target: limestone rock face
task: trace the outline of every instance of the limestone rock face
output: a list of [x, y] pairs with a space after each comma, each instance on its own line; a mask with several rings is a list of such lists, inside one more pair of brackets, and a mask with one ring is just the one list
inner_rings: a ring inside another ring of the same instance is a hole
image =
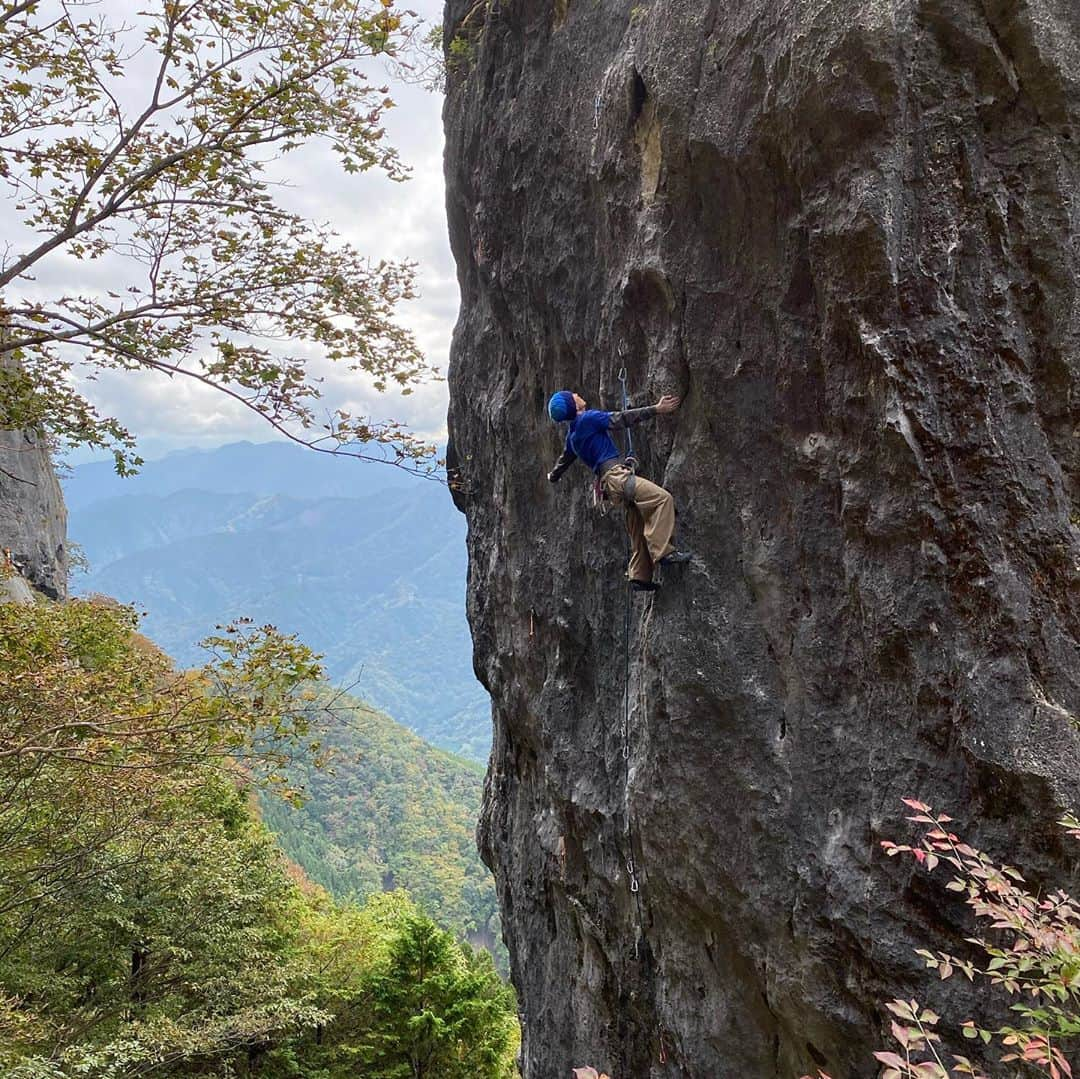
[[0, 543], [18, 574], [38, 591], [54, 599], [65, 598], [67, 593], [66, 512], [61, 491], [44, 441], [33, 433], [16, 431], [0, 431]]
[[[1025, 868], [1032, 880], [1070, 886], [1070, 852], [1054, 819], [1080, 801], [1080, 384], [1078, 278], [1080, 267], [1080, 7], [1072, 0], [449, 0], [446, 40], [458, 40], [446, 103], [448, 204], [463, 301], [450, 374], [455, 497], [469, 518], [469, 608], [478, 674], [492, 694], [495, 732], [479, 843], [495, 871], [525, 1024], [526, 1079], [554, 1079], [588, 1063], [618, 1078], [779, 1079], [823, 1067], [837, 1079], [876, 1074], [869, 1052], [881, 1046], [881, 999], [914, 994], [958, 1024], [974, 1007], [964, 984], [930, 981], [911, 949], [962, 945], [970, 927], [944, 883], [880, 855], [879, 840], [910, 836], [900, 797], [917, 796], [952, 814], [986, 850]], [[686, 399], [678, 416], [638, 430], [642, 472], [675, 493], [692, 566], [667, 572], [655, 599], [635, 598], [626, 641], [621, 519], [595, 513], [580, 464], [554, 488], [544, 479], [561, 446], [544, 406], [553, 389], [577, 388], [593, 406], [618, 407], [616, 373], [625, 366], [636, 405], [674, 391]], [[629, 655], [630, 732], [623, 738], [624, 647]]]

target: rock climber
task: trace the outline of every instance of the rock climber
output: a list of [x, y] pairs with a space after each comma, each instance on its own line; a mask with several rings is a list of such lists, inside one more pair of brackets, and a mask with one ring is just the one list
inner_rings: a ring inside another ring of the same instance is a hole
[[609, 431], [626, 429], [644, 420], [674, 412], [680, 405], [680, 397], [665, 394], [655, 405], [618, 412], [588, 410], [585, 400], [577, 393], [562, 389], [552, 396], [548, 405], [549, 416], [556, 422], [570, 422], [564, 450], [548, 476], [552, 483], [557, 482], [578, 457], [594, 471], [605, 496], [616, 504], [622, 503], [626, 509], [626, 523], [632, 546], [628, 575], [631, 587], [639, 591], [655, 591], [659, 586], [653, 579], [656, 564], [664, 566], [689, 562], [692, 555], [676, 549], [672, 541], [675, 525], [674, 500], [668, 491], [636, 473], [626, 464]]

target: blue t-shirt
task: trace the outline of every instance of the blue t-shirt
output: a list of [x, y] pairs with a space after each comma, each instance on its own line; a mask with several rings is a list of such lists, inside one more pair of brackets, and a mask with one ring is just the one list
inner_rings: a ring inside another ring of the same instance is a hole
[[599, 410], [588, 410], [578, 415], [572, 422], [567, 438], [566, 446], [594, 472], [603, 462], [623, 456], [608, 431], [612, 413]]

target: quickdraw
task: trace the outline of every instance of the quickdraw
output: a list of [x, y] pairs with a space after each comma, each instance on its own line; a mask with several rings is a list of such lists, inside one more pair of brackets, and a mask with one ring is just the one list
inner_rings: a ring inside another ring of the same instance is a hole
[[[625, 462], [632, 472], [637, 472], [637, 461], [634, 453], [633, 440], [631, 427], [625, 429], [627, 444], [627, 451], [625, 457]], [[621, 402], [623, 411], [628, 410], [627, 371], [624, 365], [620, 370], [617, 377], [621, 385]]]

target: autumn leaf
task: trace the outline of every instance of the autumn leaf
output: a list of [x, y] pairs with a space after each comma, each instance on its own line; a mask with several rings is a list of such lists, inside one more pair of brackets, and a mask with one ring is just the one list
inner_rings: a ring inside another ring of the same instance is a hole
[[[393, 420], [324, 418], [316, 362], [331, 361], [378, 387], [411, 390], [437, 375], [395, 313], [415, 293], [413, 264], [369, 259], [319, 224], [285, 207], [264, 175], [269, 162], [308, 142], [322, 141], [349, 171], [380, 170], [394, 181], [409, 175], [386, 138], [381, 118], [394, 103], [370, 75], [371, 60], [414, 32], [413, 16], [394, 12], [392, 1], [251, 4], [245, 0], [180, 5], [170, 2], [120, 17], [106, 10], [84, 21], [53, 20], [40, 4], [27, 4], [0, 21], [0, 130], [6, 188], [26, 227], [21, 241], [10, 244], [0, 271], [0, 361], [0, 388], [0, 411], [6, 427], [43, 429], [62, 445], [107, 449], [122, 475], [139, 468], [134, 434], [80, 390], [103, 371], [154, 371], [216, 390], [301, 445], [438, 475], [433, 446]], [[110, 287], [101, 291], [41, 293], [52, 265], [67, 258], [110, 261]], [[127, 78], [127, 58], [136, 55], [149, 78]], [[70, 378], [75, 353], [80, 357], [83, 379]]]

